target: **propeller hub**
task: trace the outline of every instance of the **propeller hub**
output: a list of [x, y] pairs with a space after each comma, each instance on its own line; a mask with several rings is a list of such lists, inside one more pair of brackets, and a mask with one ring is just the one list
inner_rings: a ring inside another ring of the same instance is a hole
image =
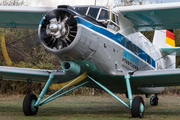
[[51, 32], [55, 32], [55, 33], [60, 29], [58, 28], [62, 29], [61, 28], [60, 24], [59, 27], [57, 23], [51, 23], [50, 26], [50, 30]]

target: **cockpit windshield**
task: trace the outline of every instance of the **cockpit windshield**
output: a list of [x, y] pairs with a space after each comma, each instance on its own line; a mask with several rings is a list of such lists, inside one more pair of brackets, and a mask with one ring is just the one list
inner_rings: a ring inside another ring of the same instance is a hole
[[86, 15], [91, 17], [95, 19], [97, 19], [95, 20], [105, 25], [106, 27], [111, 29], [115, 31], [119, 31], [120, 30], [118, 16], [115, 12], [111, 11], [110, 11], [107, 9], [103, 7], [90, 6], [88, 7], [80, 6], [82, 7], [75, 7], [75, 11], [82, 15]]
[[100, 14], [98, 20], [108, 20], [109, 19], [109, 15], [107, 10], [101, 9]]
[[75, 11], [82, 15], [85, 15], [87, 11], [88, 7], [77, 7], [76, 6]]
[[99, 11], [99, 8], [90, 8], [88, 14], [86, 14], [96, 19], [97, 16]]

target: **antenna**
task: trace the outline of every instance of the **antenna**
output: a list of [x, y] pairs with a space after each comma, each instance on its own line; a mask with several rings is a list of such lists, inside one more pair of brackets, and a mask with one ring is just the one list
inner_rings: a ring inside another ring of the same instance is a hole
[[106, 9], [108, 6], [109, 0], [108, 0], [106, 5]]
[[96, 5], [96, 0], [95, 1], [95, 7]]

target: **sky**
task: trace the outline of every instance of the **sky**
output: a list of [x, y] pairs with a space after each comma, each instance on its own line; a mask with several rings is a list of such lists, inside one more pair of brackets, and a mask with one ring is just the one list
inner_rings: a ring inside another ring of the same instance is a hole
[[[39, 6], [52, 7], [56, 7], [58, 5], [66, 4], [74, 6], [72, 5], [94, 5], [95, 1], [95, 0], [29, 0], [30, 6]], [[148, 2], [146, 3], [151, 3], [148, 1], [151, 1], [153, 3], [161, 2], [163, 3], [176, 2], [180, 2], [180, 0], [144, 0]], [[106, 6], [105, 5], [107, 4], [108, 0], [96, 0], [96, 3], [98, 5]], [[114, 1], [119, 1], [117, 0], [109, 0], [109, 5], [113, 5]]]
[[[93, 5], [95, 4], [95, 0], [23, 0], [27, 2], [29, 6], [35, 6], [44, 7], [42, 6], [47, 7], [57, 7], [59, 5], [72, 5], [70, 6], [79, 5]], [[116, 2], [122, 1], [120, 0], [96, 0], [96, 4], [100, 6], [106, 6], [106, 5], [108, 1], [108, 6], [114, 7], [113, 6], [115, 5], [112, 5]], [[163, 2], [162, 3], [176, 2], [180, 2], [180, 0], [143, 0], [147, 2], [145, 3], [148, 4], [153, 3], [153, 4], [158, 2], [159, 3]], [[3, 1], [5, 0], [0, 0], [0, 2]], [[14, 1], [12, 0], [6, 0], [9, 1]], [[13, 0], [15, 1], [17, 0]], [[20, 1], [22, 0], [18, 0]]]

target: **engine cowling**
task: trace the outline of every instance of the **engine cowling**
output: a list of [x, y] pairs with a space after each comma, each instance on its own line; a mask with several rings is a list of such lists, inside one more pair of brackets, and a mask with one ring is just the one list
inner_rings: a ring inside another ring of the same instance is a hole
[[59, 9], [55, 9], [46, 14], [41, 21], [38, 29], [38, 33], [39, 39], [41, 43], [45, 48], [47, 50], [55, 54], [68, 49], [74, 41], [76, 37], [77, 33], [77, 23], [74, 17], [76, 15], [73, 11], [72, 9], [62, 8], [57, 8]]

